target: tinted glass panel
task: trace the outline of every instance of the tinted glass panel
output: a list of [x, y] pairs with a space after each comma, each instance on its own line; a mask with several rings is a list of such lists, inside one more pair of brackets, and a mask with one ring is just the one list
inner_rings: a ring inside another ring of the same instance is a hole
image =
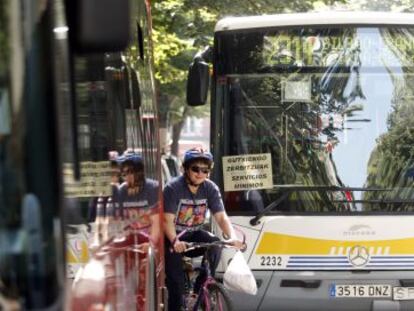
[[[131, 7], [133, 38], [129, 46], [123, 52], [88, 55], [74, 55], [74, 72], [76, 103], [76, 116], [81, 174], [80, 182], [73, 179], [73, 166], [70, 158], [65, 158], [64, 166], [67, 234], [67, 278], [73, 282], [70, 300], [72, 310], [87, 310], [101, 307], [120, 310], [155, 310], [157, 293], [163, 283], [161, 255], [162, 240], [160, 219], [160, 161], [158, 151], [157, 114], [151, 64], [151, 50], [147, 11], [145, 1], [130, 1]], [[69, 129], [65, 129], [66, 137], [70, 137]], [[70, 119], [70, 115], [63, 115], [64, 119]]]
[[413, 29], [403, 28], [302, 28], [243, 33], [237, 32], [218, 36], [218, 62], [217, 67], [220, 77], [217, 84], [218, 98], [225, 105], [224, 128], [227, 139], [223, 146], [226, 155], [270, 154], [272, 172], [270, 187], [246, 183], [240, 187], [246, 191], [226, 193], [227, 202], [233, 210], [254, 212], [275, 201], [288, 191], [288, 196], [280, 201], [275, 210], [287, 212], [412, 212], [414, 207], [413, 175], [414, 171], [412, 121], [414, 114], [414, 95], [413, 64], [414, 58]]
[[6, 0], [0, 2], [0, 297], [0, 309], [26, 310], [61, 309], [62, 286], [64, 266], [60, 222], [61, 197], [58, 158], [56, 120], [56, 90], [51, 82], [53, 75], [55, 51], [51, 32], [56, 22], [53, 16], [54, 8], [49, 1], [35, 1], [27, 2]]

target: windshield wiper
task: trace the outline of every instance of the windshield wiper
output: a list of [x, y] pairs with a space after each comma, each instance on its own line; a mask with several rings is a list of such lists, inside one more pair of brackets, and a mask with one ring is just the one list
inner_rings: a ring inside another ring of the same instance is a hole
[[[317, 186], [295, 185], [275, 185], [272, 189], [279, 189], [284, 191], [282, 195], [275, 201], [271, 203], [267, 206], [260, 212], [254, 217], [250, 220], [250, 224], [253, 226], [257, 225], [262, 217], [267, 213], [275, 208], [280, 204], [293, 192], [299, 192], [303, 191], [306, 192], [312, 192], [325, 191], [329, 192], [334, 191], [362, 191], [366, 192], [371, 191], [390, 191], [390, 189], [376, 188], [353, 187], [333, 186], [335, 185], [327, 186]], [[350, 200], [345, 202], [356, 202], [352, 200]]]

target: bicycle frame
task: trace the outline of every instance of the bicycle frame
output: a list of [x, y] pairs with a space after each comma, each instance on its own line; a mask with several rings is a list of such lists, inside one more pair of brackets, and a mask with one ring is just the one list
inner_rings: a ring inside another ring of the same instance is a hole
[[[211, 274], [210, 264], [207, 256], [208, 249], [212, 247], [219, 247], [224, 248], [232, 246], [228, 241], [217, 241], [206, 243], [187, 243], [188, 249], [187, 247], [186, 252], [200, 248], [204, 248], [200, 269], [198, 267], [199, 273], [204, 273], [205, 275], [201, 285], [197, 292], [190, 293], [192, 292], [187, 290], [193, 288], [195, 284], [191, 277], [189, 271], [185, 271], [186, 276], [186, 287], [187, 291], [184, 295], [184, 303], [187, 304], [191, 294], [195, 294], [197, 297], [195, 300], [195, 304], [188, 309], [189, 306], [185, 306], [186, 311], [197, 310], [202, 302], [205, 309], [203, 310], [207, 311], [211, 310], [211, 298], [209, 293], [211, 289], [216, 290], [223, 300], [223, 303], [220, 298], [219, 301], [218, 311], [227, 310], [231, 310], [231, 302], [225, 289], [221, 283], [217, 282], [215, 278]], [[180, 238], [188, 230], [185, 230], [178, 234], [177, 238]], [[245, 237], [244, 233], [240, 231], [243, 237], [243, 244], [245, 244]], [[169, 251], [174, 251], [171, 247]]]
[[[205, 243], [200, 243], [200, 245], [204, 245], [205, 249], [204, 253], [202, 257], [201, 266], [195, 269], [199, 271], [198, 277], [191, 278], [188, 271], [185, 272], [187, 275], [186, 281], [188, 285], [187, 288], [188, 289], [194, 288], [195, 283], [197, 279], [200, 274], [205, 274], [204, 278], [197, 292], [190, 293], [192, 291], [186, 292], [184, 300], [186, 304], [188, 301], [189, 295], [194, 294], [196, 295], [195, 304], [191, 306], [186, 306], [187, 311], [197, 311], [200, 305], [204, 307], [203, 311], [209, 311], [212, 309], [210, 293], [209, 289], [214, 288], [218, 289], [222, 298], [228, 300], [224, 303], [227, 307], [225, 309], [223, 303], [220, 298], [218, 301], [219, 304], [218, 309], [220, 311], [229, 309], [231, 304], [226, 297], [226, 292], [224, 288], [211, 274], [210, 264], [206, 255], [209, 247], [215, 246], [224, 247], [228, 246], [226, 242], [220, 241], [221, 242]], [[192, 309], [187, 309], [190, 307]]]
[[[197, 310], [197, 309], [203, 299], [205, 303], [206, 310], [210, 310], [210, 302], [208, 298], [208, 292], [207, 288], [210, 284], [214, 284], [218, 282], [212, 277], [209, 263], [206, 257], [206, 254], [208, 249], [207, 247], [203, 255], [201, 266], [199, 269], [199, 275], [204, 272], [206, 274], [205, 279], [202, 283], [197, 293], [195, 293], [197, 296], [196, 301], [193, 307], [193, 310]], [[186, 280], [189, 284], [188, 288], [194, 288], [194, 285], [187, 271], [186, 270], [187, 276], [188, 276]], [[186, 293], [185, 296], [190, 295], [190, 293]], [[184, 300], [187, 301], [187, 299]]]
[[[217, 283], [216, 279], [215, 279], [211, 276], [209, 276], [204, 282], [202, 286], [198, 295], [197, 301], [194, 307], [194, 311], [198, 307], [201, 302], [202, 298], [203, 299], [205, 303], [206, 311], [209, 310], [210, 310], [210, 301], [208, 298], [208, 291], [207, 289], [208, 285]], [[222, 306], [220, 304], [219, 309], [222, 310]]]

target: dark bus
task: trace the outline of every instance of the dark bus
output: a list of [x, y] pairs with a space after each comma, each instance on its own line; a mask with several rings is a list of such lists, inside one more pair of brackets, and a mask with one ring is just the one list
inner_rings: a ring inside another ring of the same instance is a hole
[[[146, 0], [112, 1], [47, 0], [43, 1], [0, 0], [0, 310], [158, 310], [162, 308], [165, 294], [162, 260], [163, 246], [160, 222], [162, 218], [161, 189], [161, 167], [158, 140], [158, 116], [153, 74], [150, 3]], [[126, 208], [121, 210], [114, 196], [124, 182], [117, 160], [127, 151], [136, 154], [142, 159], [143, 173], [153, 184], [151, 208], [140, 209], [137, 217], [133, 218], [134, 212]], [[143, 218], [151, 220], [146, 228], [138, 225]]]

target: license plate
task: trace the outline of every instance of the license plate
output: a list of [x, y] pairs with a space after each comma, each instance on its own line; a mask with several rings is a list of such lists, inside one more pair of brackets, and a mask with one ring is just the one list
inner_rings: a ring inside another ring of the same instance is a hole
[[393, 290], [393, 299], [396, 300], [414, 300], [414, 287], [394, 287]]
[[340, 285], [332, 284], [330, 288], [330, 296], [340, 298], [368, 298], [387, 297], [391, 297], [393, 292], [391, 285], [371, 284], [373, 285], [349, 285], [351, 284], [344, 285]]

